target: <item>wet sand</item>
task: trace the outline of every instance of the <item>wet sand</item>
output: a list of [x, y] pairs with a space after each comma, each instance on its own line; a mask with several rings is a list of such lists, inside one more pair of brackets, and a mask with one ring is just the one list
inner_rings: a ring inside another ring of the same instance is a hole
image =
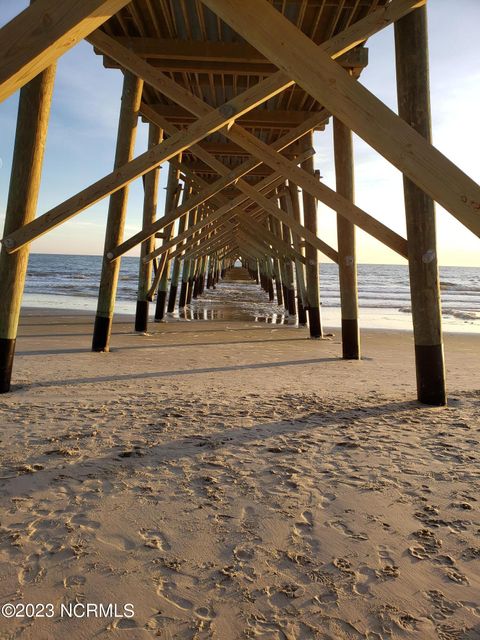
[[[480, 538], [479, 493], [480, 387], [478, 375], [479, 335], [446, 335], [446, 349], [450, 402], [446, 409], [421, 407], [415, 401], [412, 337], [408, 333], [381, 331], [363, 332], [363, 362], [342, 362], [339, 335], [320, 341], [309, 341], [306, 329], [253, 322], [175, 322], [151, 325], [150, 335], [134, 335], [131, 322], [115, 322], [111, 354], [90, 353], [92, 318], [89, 314], [41, 313], [37, 310], [24, 313], [17, 351], [14, 393], [0, 397], [2, 502], [0, 549], [0, 602], [52, 602], [55, 618], [0, 620], [0, 637], [39, 640], [55, 638], [276, 639], [364, 639], [473, 640], [480, 637]], [[58, 618], [60, 603], [133, 603], [134, 618]]]

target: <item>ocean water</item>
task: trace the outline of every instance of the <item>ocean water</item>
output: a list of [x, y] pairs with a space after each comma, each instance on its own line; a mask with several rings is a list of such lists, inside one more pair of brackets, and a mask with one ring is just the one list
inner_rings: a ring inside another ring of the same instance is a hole
[[[89, 311], [95, 310], [101, 266], [101, 256], [80, 256], [31, 254], [23, 302], [24, 307], [43, 307], [59, 309], [79, 309]], [[371, 265], [363, 264], [358, 266], [359, 299], [361, 324], [366, 327], [401, 329], [411, 329], [410, 299], [407, 267], [402, 265]], [[440, 273], [444, 330], [449, 331], [480, 332], [480, 268], [460, 267], [442, 267]], [[246, 284], [241, 287], [225, 282], [214, 291], [209, 291], [191, 307], [187, 318], [220, 318], [225, 308], [229, 309], [230, 317], [251, 317], [258, 320], [273, 322], [286, 322], [282, 308], [268, 302], [258, 286]], [[320, 281], [323, 319], [327, 326], [340, 326], [340, 298], [337, 266], [333, 264], [320, 264]], [[126, 256], [122, 261], [118, 290], [116, 310], [124, 314], [134, 314], [138, 280], [139, 258]]]

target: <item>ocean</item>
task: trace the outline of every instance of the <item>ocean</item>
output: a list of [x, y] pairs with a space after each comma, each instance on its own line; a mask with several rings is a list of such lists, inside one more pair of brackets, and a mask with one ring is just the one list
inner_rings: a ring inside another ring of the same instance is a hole
[[[102, 258], [98, 256], [31, 254], [29, 264], [23, 306], [70, 310], [95, 311]], [[363, 327], [392, 329], [412, 329], [407, 265], [380, 265], [360, 264], [358, 268], [360, 323]], [[190, 318], [246, 318], [275, 323], [286, 322], [282, 308], [268, 302], [258, 286], [251, 285], [233, 286], [226, 282], [215, 291], [209, 291], [189, 309]], [[441, 267], [440, 272], [444, 331], [480, 332], [480, 268], [468, 267]], [[326, 326], [338, 327], [340, 323], [338, 270], [335, 264], [320, 264], [320, 283], [323, 321]], [[116, 312], [123, 314], [135, 313], [139, 259], [135, 257], [123, 257], [117, 296]]]

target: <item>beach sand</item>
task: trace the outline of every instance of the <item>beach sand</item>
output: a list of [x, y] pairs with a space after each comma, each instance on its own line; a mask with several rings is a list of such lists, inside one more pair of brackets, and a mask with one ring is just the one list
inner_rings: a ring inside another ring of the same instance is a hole
[[[0, 619], [0, 638], [42, 639], [260, 639], [471, 640], [480, 638], [480, 548], [479, 481], [480, 399], [478, 371], [480, 336], [446, 335], [446, 352], [450, 401], [448, 408], [429, 408], [416, 404], [412, 337], [408, 333], [381, 331], [363, 332], [363, 362], [342, 362], [339, 334], [320, 341], [309, 341], [306, 329], [249, 322], [175, 322], [151, 325], [151, 335], [134, 335], [131, 322], [115, 324], [111, 354], [90, 353], [92, 319], [89, 315], [40, 313], [36, 310], [24, 313], [17, 349], [13, 393], [0, 397], [2, 480], [0, 558], [0, 602], [53, 603], [55, 618]], [[134, 618], [59, 617], [60, 605], [78, 602], [135, 606]]]

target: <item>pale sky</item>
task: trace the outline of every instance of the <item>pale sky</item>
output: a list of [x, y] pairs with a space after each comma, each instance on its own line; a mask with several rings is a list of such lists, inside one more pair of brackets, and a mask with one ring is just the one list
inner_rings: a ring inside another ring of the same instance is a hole
[[[122, 82], [121, 71], [103, 69], [101, 57], [94, 55], [92, 47], [83, 41], [59, 60], [38, 210], [38, 215], [45, 212], [111, 171], [113, 164]], [[478, 26], [480, 22], [480, 0], [457, 0], [453, 11], [451, 0], [429, 0], [429, 18], [431, 93], [434, 145], [476, 181], [480, 183], [480, 126], [478, 120], [480, 100], [480, 44], [478, 40]], [[400, 173], [355, 135], [356, 204], [401, 234], [405, 235], [402, 181]], [[104, 199], [55, 230], [32, 243], [31, 251], [41, 253], [102, 254], [108, 199]], [[370, 62], [360, 81], [396, 112], [396, 100], [393, 28], [389, 27], [368, 41]], [[437, 206], [439, 259], [441, 265], [463, 265], [480, 266], [480, 239], [466, 229], [444, 210]], [[18, 99], [17, 94], [0, 104], [0, 229], [3, 225], [11, 165]], [[360, 230], [358, 234], [358, 259], [364, 263], [400, 263], [403, 259]], [[324, 132], [317, 134], [315, 163], [327, 185], [335, 187], [331, 123]], [[141, 227], [143, 189], [140, 181], [131, 183], [126, 233], [127, 238]], [[335, 213], [320, 204], [319, 211], [319, 236], [336, 247]], [[27, 0], [0, 0], [0, 27], [27, 6]], [[147, 125], [139, 124], [135, 155], [142, 153], [147, 147]], [[163, 212], [167, 163], [162, 169], [159, 211]]]

